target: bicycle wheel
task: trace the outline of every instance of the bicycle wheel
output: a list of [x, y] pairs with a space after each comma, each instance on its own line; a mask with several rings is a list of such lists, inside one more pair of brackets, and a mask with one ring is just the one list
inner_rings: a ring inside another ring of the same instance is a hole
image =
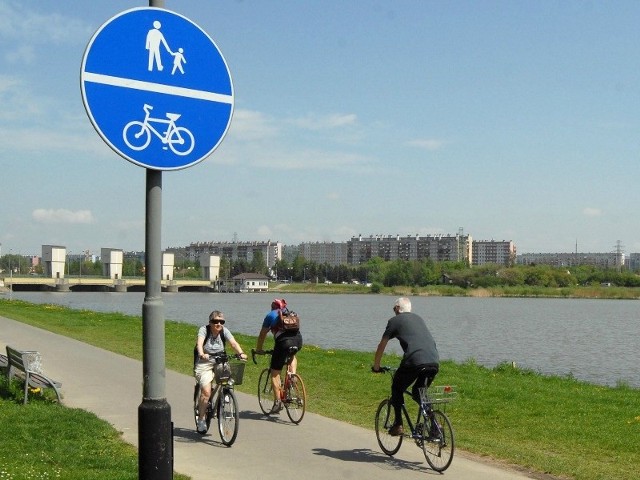
[[258, 393], [258, 398], [261, 411], [266, 415], [270, 414], [275, 404], [272, 384], [271, 380], [270, 369], [266, 368], [261, 373], [259, 378]]
[[133, 150], [138, 151], [145, 149], [150, 144], [151, 138], [151, 133], [148, 127], [143, 122], [137, 121], [131, 121], [123, 128], [123, 139], [127, 146]]
[[442, 412], [438, 410], [433, 410], [429, 420], [425, 421], [425, 436], [423, 444], [423, 450], [426, 460], [433, 470], [438, 472], [442, 472], [448, 468], [452, 461], [454, 453], [454, 433], [450, 422], [447, 416]]
[[388, 432], [393, 423], [394, 411], [388, 399], [384, 399], [378, 407], [375, 418], [375, 430], [378, 443], [383, 452], [388, 455], [391, 456], [397, 453], [401, 446], [403, 439], [403, 435], [395, 436], [391, 436]]
[[295, 424], [299, 424], [304, 416], [306, 409], [306, 390], [301, 377], [297, 374], [291, 374], [288, 383], [285, 393], [285, 398], [284, 405], [289, 419]]
[[239, 417], [237, 401], [232, 389], [222, 391], [217, 401], [218, 427], [222, 443], [227, 446], [231, 446], [234, 442], [237, 436], [239, 425]]
[[183, 127], [176, 127], [171, 133], [168, 139], [169, 148], [177, 155], [183, 156], [189, 154], [193, 149], [195, 145], [194, 135], [187, 129]]

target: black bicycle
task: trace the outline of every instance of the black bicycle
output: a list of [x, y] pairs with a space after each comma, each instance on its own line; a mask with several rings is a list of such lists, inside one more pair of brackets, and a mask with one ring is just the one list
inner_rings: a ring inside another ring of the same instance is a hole
[[[237, 438], [239, 423], [238, 403], [234, 391], [234, 385], [241, 385], [243, 378], [245, 362], [228, 362], [233, 358], [240, 360], [240, 354], [231, 356], [224, 353], [213, 354], [209, 357], [214, 362], [215, 380], [215, 385], [212, 384], [212, 391], [206, 409], [206, 424], [207, 430], [199, 433], [206, 434], [213, 418], [217, 418], [218, 428], [222, 443], [227, 446], [231, 446]], [[194, 412], [197, 431], [198, 415], [198, 400], [200, 396], [200, 385], [196, 382], [194, 390]]]
[[[291, 362], [294, 356], [298, 352], [298, 347], [289, 347], [288, 354], [285, 361], [285, 367], [281, 372], [281, 392], [280, 404], [276, 401], [271, 380], [271, 369], [267, 368], [263, 369], [259, 377], [258, 388], [258, 398], [260, 407], [263, 413], [267, 415], [278, 413], [278, 405], [283, 405], [290, 420], [295, 424], [299, 424], [304, 416], [307, 402], [306, 391], [303, 381], [300, 375], [290, 371]], [[254, 363], [257, 363], [255, 355], [269, 355], [273, 354], [273, 350], [259, 351], [252, 349], [252, 358]]]
[[[444, 404], [451, 402], [456, 396], [455, 386], [431, 386], [427, 394], [427, 388], [420, 388], [420, 401], [416, 420], [413, 424], [405, 405], [402, 406], [402, 414], [409, 428], [409, 433], [395, 436], [389, 433], [394, 421], [394, 409], [390, 402], [390, 397], [382, 400], [377, 409], [375, 419], [375, 430], [378, 443], [383, 452], [390, 456], [395, 455], [400, 448], [405, 436], [413, 439], [418, 447], [422, 449], [426, 459], [431, 468], [438, 472], [442, 472], [450, 466], [454, 453], [454, 435], [450, 420], [444, 412]], [[393, 381], [393, 375], [397, 369], [389, 367], [381, 367], [382, 371], [390, 373]], [[434, 408], [439, 405], [443, 405], [443, 410]], [[404, 394], [412, 396], [408, 390]]]

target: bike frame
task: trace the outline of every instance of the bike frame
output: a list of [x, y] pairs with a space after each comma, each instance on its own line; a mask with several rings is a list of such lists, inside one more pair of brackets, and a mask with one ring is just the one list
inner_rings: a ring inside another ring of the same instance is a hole
[[[145, 126], [159, 138], [163, 143], [167, 142], [169, 138], [171, 133], [176, 129], [175, 120], [170, 118], [166, 119], [158, 118], [154, 118], [150, 116], [150, 112], [152, 108], [150, 105], [144, 105], [145, 117], [143, 123], [144, 127]], [[154, 128], [153, 123], [160, 124], [164, 124], [168, 125], [167, 131], [162, 134], [156, 129]], [[181, 137], [178, 132], [178, 137], [181, 138]]]
[[[299, 374], [290, 372], [291, 362], [298, 351], [296, 347], [291, 347], [285, 360], [285, 364], [287, 368], [283, 368], [280, 372], [280, 398], [276, 399], [274, 397], [272, 381], [272, 374], [273, 370], [269, 367], [264, 369], [259, 376], [258, 385], [259, 385], [258, 398], [261, 410], [266, 416], [278, 412], [274, 408], [279, 401], [285, 409], [289, 418], [294, 423], [298, 425], [304, 416], [306, 408], [306, 391], [302, 378]], [[255, 354], [263, 354], [268, 355], [273, 354], [273, 350], [269, 350], [259, 353], [252, 349], [252, 354], [253, 362], [256, 363]], [[267, 394], [273, 398], [267, 399]]]

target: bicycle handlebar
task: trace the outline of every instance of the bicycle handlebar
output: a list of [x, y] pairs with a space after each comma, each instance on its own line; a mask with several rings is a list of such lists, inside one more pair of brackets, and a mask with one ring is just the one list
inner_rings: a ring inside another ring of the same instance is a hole
[[374, 368], [372, 365], [371, 370], [374, 373], [386, 373], [391, 371], [392, 369], [392, 367], [386, 366], [381, 366], [379, 370], [374, 370]]
[[209, 361], [216, 363], [223, 363], [228, 361], [228, 360], [233, 358], [242, 361], [246, 361], [241, 358], [241, 354], [229, 354], [225, 352], [215, 353], [209, 354]]
[[273, 354], [273, 350], [261, 350], [251, 349], [252, 359], [254, 364], [257, 364], [256, 358], [256, 355], [268, 355]]

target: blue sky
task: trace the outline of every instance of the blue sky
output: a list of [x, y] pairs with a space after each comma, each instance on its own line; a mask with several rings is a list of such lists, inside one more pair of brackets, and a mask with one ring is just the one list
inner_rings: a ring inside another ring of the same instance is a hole
[[[345, 241], [354, 235], [456, 234], [461, 227], [476, 240], [513, 240], [520, 253], [574, 251], [612, 252], [619, 240], [625, 252], [640, 252], [640, 223], [634, 219], [640, 196], [637, 185], [640, 151], [640, 2], [634, 1], [333, 1], [165, 1], [165, 7], [189, 18], [209, 34], [223, 53], [233, 77], [235, 102], [233, 118], [225, 139], [209, 158], [187, 169], [163, 172], [162, 247], [183, 246], [195, 241], [269, 240], [295, 244], [305, 241]], [[111, 151], [98, 135], [86, 115], [80, 92], [80, 65], [89, 39], [104, 22], [126, 9], [149, 6], [147, 1], [60, 1], [0, 0], [0, 193], [0, 241], [3, 253], [41, 254], [41, 244], [65, 245], [72, 252], [103, 247], [144, 250], [145, 170]]]

